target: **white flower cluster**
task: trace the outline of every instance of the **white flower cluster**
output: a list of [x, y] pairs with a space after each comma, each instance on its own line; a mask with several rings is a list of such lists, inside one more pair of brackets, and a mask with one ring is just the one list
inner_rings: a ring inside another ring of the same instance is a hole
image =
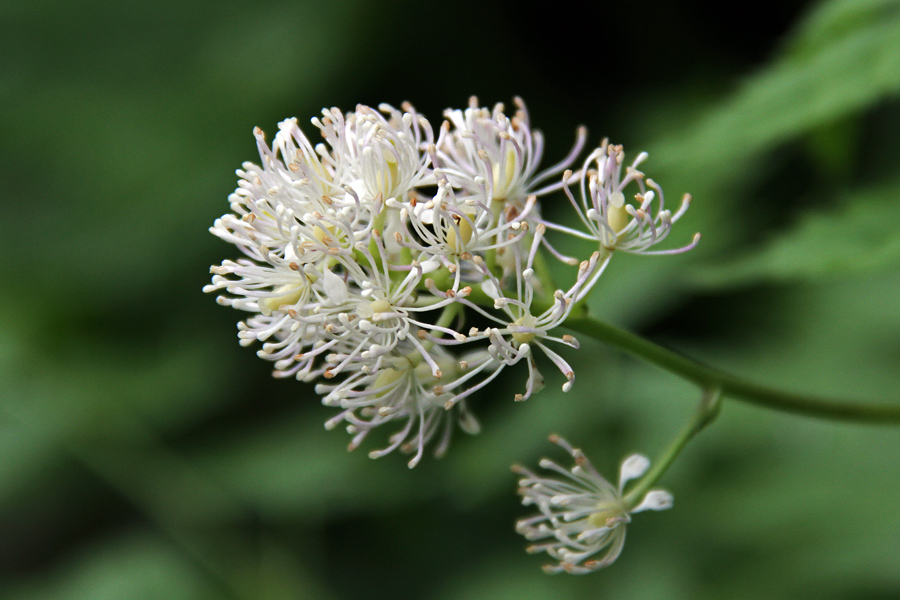
[[[530, 553], [546, 552], [559, 562], [544, 566], [545, 572], [553, 574], [563, 572], [574, 574], [588, 573], [612, 564], [618, 557], [624, 545], [626, 524], [631, 520], [630, 515], [647, 510], [664, 510], [672, 507], [673, 495], [663, 490], [651, 490], [632, 506], [627, 503], [623, 493], [627, 482], [644, 475], [651, 464], [647, 458], [638, 454], [628, 456], [621, 465], [618, 486], [614, 486], [599, 474], [581, 450], [574, 448], [563, 439], [554, 435], [549, 439], [567, 451], [576, 463], [569, 471], [549, 459], [540, 460], [540, 466], [554, 473], [558, 477], [541, 477], [520, 466], [515, 466], [514, 471], [524, 477], [519, 482], [523, 505], [536, 505], [540, 511], [540, 515], [520, 520], [515, 529], [529, 540], [550, 540], [528, 547]], [[598, 558], [590, 558], [600, 552], [604, 553]]]
[[[455, 421], [468, 433], [479, 429], [464, 402], [507, 367], [524, 361], [529, 376], [517, 400], [525, 400], [543, 385], [533, 354], [537, 348], [566, 376], [565, 391], [571, 388], [575, 375], [564, 359], [547, 345], [551, 342], [577, 347], [574, 337], [553, 333], [596, 283], [614, 251], [645, 252], [664, 237], [687, 207], [688, 196], [675, 215], [664, 209], [661, 189], [636, 169], [646, 154], [625, 167], [623, 148], [605, 143], [590, 154], [576, 175], [569, 169], [582, 151], [587, 134], [581, 129], [571, 154], [558, 164], [538, 173], [543, 151], [542, 135], [531, 129], [524, 104], [517, 98], [515, 114], [507, 117], [501, 104], [486, 110], [473, 98], [467, 110], [448, 110], [438, 131], [410, 106], [359, 107], [346, 115], [335, 108], [312, 120], [325, 142], [313, 145], [293, 118], [282, 122], [270, 146], [259, 128], [254, 131], [262, 164], [245, 163], [238, 172], [239, 188], [230, 196], [231, 212], [216, 220], [210, 232], [237, 246], [245, 257], [212, 267], [212, 282], [203, 291], [220, 293], [217, 302], [252, 313], [238, 328], [241, 344], [263, 343], [258, 356], [275, 362], [275, 375], [316, 382], [324, 404], [340, 411], [326, 426], [345, 424], [355, 449], [374, 427], [393, 421], [398, 425], [387, 446], [370, 454], [375, 458], [397, 449], [414, 453], [409, 466], [417, 464], [427, 442], [438, 436], [437, 453], [445, 451]], [[580, 230], [546, 221], [536, 198], [558, 190], [569, 198], [584, 228]], [[594, 250], [584, 261], [562, 255], [545, 237], [550, 229], [594, 242]], [[558, 289], [551, 278], [548, 257], [575, 268], [565, 289]], [[482, 328], [465, 325], [466, 314], [475, 316]], [[581, 199], [577, 202], [569, 187], [579, 184]], [[632, 183], [638, 192], [625, 192]]]

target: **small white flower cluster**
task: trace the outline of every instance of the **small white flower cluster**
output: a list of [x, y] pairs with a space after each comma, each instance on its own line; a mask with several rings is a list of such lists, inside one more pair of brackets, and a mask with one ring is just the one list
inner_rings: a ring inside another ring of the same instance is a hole
[[[588, 573], [612, 564], [618, 557], [624, 545], [626, 525], [631, 521], [630, 515], [647, 510], [664, 510], [672, 507], [673, 496], [664, 490], [651, 490], [632, 506], [627, 503], [623, 493], [627, 482], [644, 475], [650, 463], [646, 457], [636, 454], [625, 459], [621, 465], [618, 486], [614, 486], [599, 474], [581, 450], [574, 448], [563, 439], [554, 435], [549, 439], [567, 451], [576, 464], [569, 470], [548, 459], [542, 459], [539, 466], [555, 473], [554, 477], [541, 477], [520, 466], [514, 466], [514, 471], [524, 477], [519, 482], [523, 505], [536, 505], [541, 514], [519, 521], [515, 529], [529, 540], [550, 540], [528, 547], [528, 553], [546, 552], [559, 563], [544, 565], [544, 571], [553, 574], [563, 572], [574, 574]], [[600, 552], [604, 552], [600, 558], [590, 558]]]
[[[212, 282], [203, 291], [220, 293], [217, 302], [252, 313], [238, 328], [241, 344], [263, 343], [258, 356], [275, 362], [275, 375], [309, 381], [326, 380], [315, 387], [326, 405], [340, 409], [327, 427], [345, 423], [355, 449], [375, 427], [395, 420], [399, 427], [385, 448], [370, 453], [375, 458], [397, 449], [414, 453], [409, 466], [417, 464], [428, 441], [438, 436], [437, 454], [446, 449], [454, 420], [468, 433], [479, 429], [464, 400], [498, 376], [504, 368], [524, 361], [528, 368], [528, 380], [516, 399], [525, 400], [543, 385], [532, 353], [538, 348], [567, 378], [563, 390], [571, 389], [575, 374], [565, 360], [548, 346], [549, 341], [577, 348], [574, 337], [552, 333], [594, 286], [615, 251], [645, 252], [664, 237], [687, 207], [687, 198], [675, 215], [664, 209], [661, 189], [637, 169], [645, 154], [623, 169], [623, 148], [606, 143], [592, 152], [576, 175], [569, 170], [582, 150], [587, 134], [581, 129], [571, 154], [558, 164], [538, 173], [544, 145], [540, 132], [531, 129], [524, 104], [517, 98], [515, 114], [507, 117], [501, 104], [486, 110], [473, 98], [467, 110], [448, 110], [438, 132], [410, 106], [359, 107], [346, 115], [335, 108], [312, 120], [325, 142], [313, 145], [293, 118], [282, 122], [270, 146], [259, 128], [254, 131], [262, 164], [245, 163], [238, 172], [239, 188], [230, 196], [231, 212], [216, 220], [210, 232], [237, 246], [246, 257], [212, 267]], [[546, 221], [536, 198], [560, 190], [568, 197], [585, 229], [579, 230]], [[583, 261], [560, 254], [545, 237], [549, 229], [594, 242], [594, 251]], [[549, 275], [548, 256], [576, 269], [565, 289], [557, 289]], [[464, 325], [467, 312], [489, 326], [478, 328]], [[581, 201], [576, 201], [569, 187], [580, 184]], [[625, 190], [632, 182], [638, 190], [629, 201]]]

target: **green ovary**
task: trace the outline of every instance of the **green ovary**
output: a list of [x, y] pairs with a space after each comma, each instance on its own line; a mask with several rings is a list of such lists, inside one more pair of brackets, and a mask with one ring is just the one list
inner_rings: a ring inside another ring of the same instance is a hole
[[399, 165], [395, 156], [390, 152], [385, 150], [383, 154], [387, 166], [387, 170], [379, 171], [376, 175], [376, 184], [378, 189], [382, 194], [384, 200], [394, 196], [394, 191], [400, 182], [400, 174]]
[[407, 374], [406, 371], [392, 368], [381, 369], [374, 382], [373, 387], [375, 389], [388, 388], [381, 391], [376, 394], [376, 397], [382, 397], [388, 394], [394, 388], [396, 383]]
[[626, 211], [624, 194], [618, 191], [610, 194], [609, 201], [607, 208], [607, 219], [610, 226], [616, 233], [620, 232], [627, 226], [631, 219], [631, 215]]
[[375, 300], [370, 305], [374, 313], [391, 312], [392, 308], [391, 304], [385, 300]]
[[[529, 343], [536, 337], [536, 333], [532, 332], [524, 332], [512, 331], [512, 337], [518, 344]], [[533, 328], [536, 326], [537, 319], [530, 314], [526, 314], [515, 321], [512, 325]]]
[[304, 286], [296, 284], [286, 284], [274, 290], [277, 295], [270, 297], [262, 298], [257, 302], [261, 313], [267, 316], [282, 306], [296, 304], [302, 295]]
[[607, 527], [610, 520], [617, 522], [627, 514], [623, 505], [616, 503], [601, 506], [599, 510], [588, 517], [588, 522], [595, 527]]
[[449, 248], [456, 252], [462, 252], [471, 239], [473, 234], [473, 230], [469, 220], [461, 218], [458, 219], [454, 218], [456, 222], [456, 228], [452, 225], [448, 225], [446, 233], [446, 243]]
[[494, 186], [493, 197], [494, 201], [504, 200], [509, 194], [515, 176], [516, 156], [515, 148], [508, 148], [505, 159], [505, 164], [501, 165], [498, 161], [492, 165], [492, 173]]

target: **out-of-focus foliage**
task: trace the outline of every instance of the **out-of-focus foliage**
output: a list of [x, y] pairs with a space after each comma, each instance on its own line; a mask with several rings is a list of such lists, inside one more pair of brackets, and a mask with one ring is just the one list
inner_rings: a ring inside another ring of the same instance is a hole
[[703, 231], [700, 248], [678, 258], [617, 257], [591, 299], [597, 314], [723, 368], [775, 385], [832, 396], [900, 402], [900, 185], [900, 1], [758, 2], [738, 21], [689, 1], [655, 7], [604, 4], [546, 15], [484, 2], [430, 7], [417, 3], [211, 2], [136, 4], [96, 0], [81, 3], [13, 3], [0, 9], [0, 88], [4, 214], [0, 228], [0, 597], [18, 600], [88, 598], [541, 599], [560, 598], [892, 598], [900, 595], [900, 433], [895, 429], [821, 422], [728, 402], [719, 421], [692, 444], [662, 481], [676, 496], [676, 509], [634, 521], [622, 558], [610, 569], [588, 577], [546, 577], [512, 529], [520, 508], [509, 466], [553, 451], [545, 437], [555, 430], [581, 446], [609, 473], [629, 451], [659, 452], [691, 411], [697, 392], [688, 384], [583, 339], [581, 351], [567, 353], [578, 375], [574, 390], [563, 395], [556, 380], [525, 405], [511, 402], [520, 384], [513, 369], [487, 395], [472, 402], [484, 428], [478, 437], [457, 436], [447, 457], [409, 470], [396, 455], [376, 461], [345, 451], [346, 436], [321, 427], [331, 414], [302, 383], [270, 379], [269, 366], [235, 344], [235, 314], [200, 293], [209, 265], [235, 253], [205, 230], [226, 208], [236, 166], [256, 158], [250, 130], [295, 115], [303, 123], [323, 106], [410, 100], [435, 122], [446, 105], [462, 106], [472, 92], [488, 104], [522, 94], [547, 138], [550, 161], [564, 153], [577, 123], [588, 124], [594, 144], [605, 134], [631, 152], [650, 151], [646, 169], [674, 201], [690, 190], [695, 204], [673, 234], [673, 245]]
[[756, 252], [700, 273], [697, 277], [713, 286], [729, 284], [747, 284], [762, 280], [805, 279], [819, 279], [863, 272], [900, 268], [900, 238], [897, 234], [897, 225], [900, 221], [900, 202], [886, 202], [885, 198], [900, 198], [900, 185], [893, 183], [876, 189], [850, 195], [842, 201], [842, 206], [825, 212], [811, 212], [801, 217], [799, 222], [788, 231], [767, 242]]

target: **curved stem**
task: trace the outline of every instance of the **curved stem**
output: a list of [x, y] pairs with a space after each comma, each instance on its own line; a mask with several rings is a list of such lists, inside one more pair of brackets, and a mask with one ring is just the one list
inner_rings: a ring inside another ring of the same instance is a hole
[[634, 334], [587, 316], [570, 318], [565, 323], [565, 327], [608, 344], [691, 381], [706, 389], [719, 388], [723, 395], [774, 409], [817, 417], [849, 421], [900, 424], [900, 404], [867, 404], [842, 401], [787, 392], [760, 385], [705, 365], [662, 347]]
[[656, 482], [668, 469], [689, 441], [694, 437], [715, 419], [721, 406], [721, 392], [718, 388], [705, 389], [699, 406], [692, 418], [665, 452], [654, 462], [652, 467], [625, 496], [623, 500], [630, 510], [639, 504], [645, 495]]

